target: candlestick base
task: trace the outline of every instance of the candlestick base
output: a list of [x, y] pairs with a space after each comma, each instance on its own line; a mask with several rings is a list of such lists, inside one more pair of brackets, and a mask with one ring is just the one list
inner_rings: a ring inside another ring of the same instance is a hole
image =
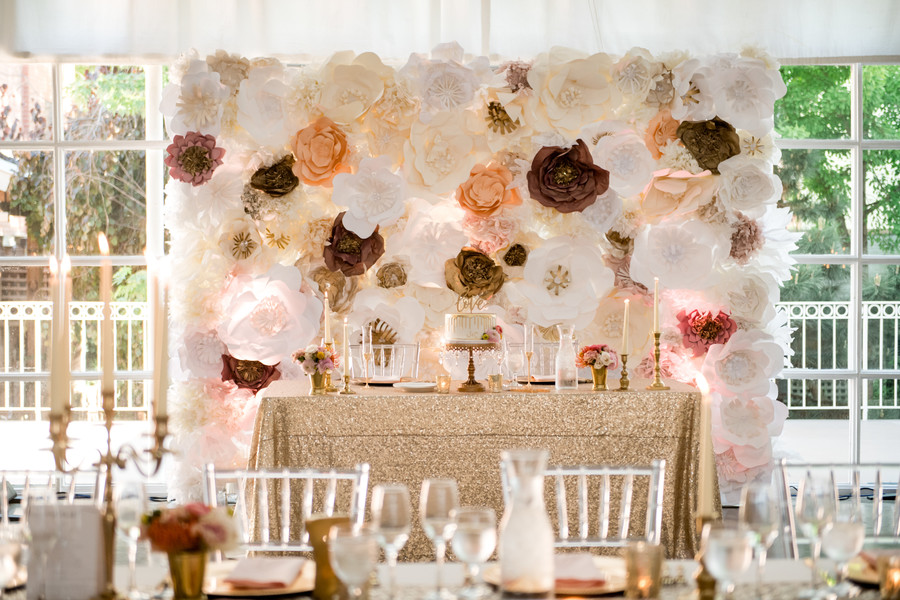
[[622, 354], [621, 357], [622, 363], [622, 367], [620, 379], [620, 385], [617, 391], [628, 391], [629, 389], [630, 381], [628, 377], [627, 364], [628, 354]]
[[[327, 371], [324, 375], [325, 392], [330, 393], [337, 392], [338, 388], [333, 385], [331, 372]], [[333, 340], [331, 341], [326, 341], [324, 345], [328, 351], [333, 352], [333, 348], [334, 344]]]
[[[699, 563], [699, 567], [695, 574], [696, 587], [695, 597], [699, 600], [714, 600], [716, 596], [717, 581], [707, 569], [705, 563], [702, 551], [699, 550], [695, 556], [695, 560]], [[713, 514], [711, 515], [697, 515], [696, 520], [696, 525], [699, 537], [705, 524], [718, 521], [718, 515]]]
[[661, 378], [660, 355], [660, 332], [658, 331], [653, 332], [654, 340], [654, 378], [651, 384], [645, 387], [647, 390], [656, 391], [670, 390], [669, 386], [664, 384]]
[[338, 394], [345, 395], [355, 394], [357, 393], [350, 388], [350, 375], [343, 375], [343, 387]]

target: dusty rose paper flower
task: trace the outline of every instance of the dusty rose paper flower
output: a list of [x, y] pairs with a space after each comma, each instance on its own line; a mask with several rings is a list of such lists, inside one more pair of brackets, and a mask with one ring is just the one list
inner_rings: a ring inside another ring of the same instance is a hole
[[512, 235], [517, 227], [517, 222], [513, 219], [508, 218], [501, 215], [495, 215], [491, 217], [482, 218], [467, 214], [463, 221], [463, 227], [472, 242], [478, 249], [487, 254], [491, 254], [508, 245]]
[[171, 144], [166, 148], [168, 155], [164, 161], [169, 168], [170, 176], [186, 183], [190, 183], [194, 186], [201, 185], [211, 178], [215, 169], [222, 164], [225, 150], [216, 146], [215, 136], [202, 134], [191, 130], [184, 135], [176, 135]]
[[465, 210], [475, 216], [486, 217], [494, 215], [505, 206], [513, 206], [521, 204], [521, 199], [516, 188], [508, 189], [513, 177], [509, 169], [501, 164], [493, 161], [487, 165], [475, 165], [470, 172], [470, 177], [457, 188], [456, 198], [460, 206]]
[[303, 182], [309, 185], [330, 187], [335, 174], [350, 172], [350, 166], [346, 163], [349, 153], [346, 135], [335, 123], [326, 117], [321, 117], [312, 124], [298, 132], [292, 141], [292, 149], [296, 158], [292, 170]]
[[765, 240], [762, 229], [756, 221], [738, 213], [736, 221], [731, 224], [731, 242], [730, 257], [734, 259], [738, 264], [744, 265], [763, 247]]
[[569, 149], [556, 146], [549, 146], [541, 148], [532, 160], [532, 167], [527, 176], [530, 196], [543, 205], [565, 213], [581, 211], [595, 202], [598, 195], [605, 193], [609, 186], [609, 172], [594, 164], [590, 151], [584, 141], [580, 139]]
[[719, 174], [718, 165], [723, 161], [733, 156], [740, 154], [740, 139], [735, 130], [730, 124], [717, 118], [705, 121], [691, 122], [687, 121], [680, 124], [677, 129], [677, 135], [685, 146], [697, 161], [701, 168], [710, 170], [714, 174]]
[[222, 354], [223, 363], [222, 376], [223, 381], [233, 381], [238, 387], [257, 392], [266, 387], [273, 381], [280, 379], [281, 374], [276, 365], [266, 365], [258, 361], [237, 359], [227, 354]]
[[665, 146], [668, 142], [677, 138], [678, 121], [672, 118], [670, 110], [664, 109], [657, 113], [650, 121], [644, 139], [647, 147], [650, 151], [654, 159], [658, 160], [662, 155], [661, 148]]
[[528, 73], [533, 65], [529, 62], [517, 61], [512, 61], [499, 65], [498, 73], [504, 74], [507, 84], [512, 92], [516, 93], [522, 90], [531, 90], [531, 86], [528, 81]]
[[689, 313], [683, 310], [677, 313], [678, 327], [683, 337], [683, 345], [692, 351], [694, 356], [703, 356], [713, 344], [725, 344], [737, 328], [736, 322], [726, 313], [720, 311], [714, 317], [711, 312], [702, 312], [695, 309]]
[[346, 276], [361, 275], [377, 261], [385, 252], [384, 240], [376, 228], [372, 235], [364, 239], [344, 227], [342, 223], [345, 212], [341, 212], [335, 219], [328, 244], [324, 248], [323, 256], [327, 267], [333, 271], [340, 271]]

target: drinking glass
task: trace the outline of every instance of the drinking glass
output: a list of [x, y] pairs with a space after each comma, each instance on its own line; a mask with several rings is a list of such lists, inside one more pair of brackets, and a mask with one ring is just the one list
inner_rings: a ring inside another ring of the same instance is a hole
[[736, 579], [749, 568], [752, 561], [753, 553], [754, 533], [741, 527], [735, 528], [727, 527], [720, 523], [707, 523], [703, 528], [701, 540], [701, 550], [703, 554], [703, 561], [710, 574], [717, 579], [726, 599], [732, 599]]
[[443, 566], [445, 559], [447, 542], [452, 538], [456, 527], [455, 518], [455, 512], [458, 507], [458, 496], [456, 480], [447, 479], [427, 479], [423, 481], [420, 500], [420, 518], [425, 533], [435, 546], [436, 558], [436, 590], [427, 596], [427, 600], [438, 600], [453, 599], [453, 595], [443, 585]]
[[516, 387], [519, 385], [518, 378], [524, 365], [524, 358], [523, 351], [517, 346], [513, 347], [505, 341], [504, 341], [506, 366], [512, 379], [512, 387]]
[[757, 563], [756, 582], [756, 598], [762, 598], [761, 591], [761, 584], [768, 550], [778, 534], [781, 523], [781, 514], [777, 492], [770, 482], [748, 482], [742, 489], [739, 513], [739, 523], [746, 529], [752, 532], [754, 536], [754, 551]]
[[849, 597], [858, 593], [858, 587], [845, 580], [848, 561], [856, 556], [862, 550], [865, 540], [865, 527], [863, 523], [860, 504], [858, 495], [854, 494], [850, 499], [838, 503], [833, 521], [822, 533], [822, 549], [828, 557], [836, 561], [836, 584], [828, 591], [836, 593], [840, 597]]
[[[60, 525], [56, 489], [50, 486], [29, 486], [23, 498], [25, 527], [33, 550], [39, 558], [40, 569], [38, 576], [41, 583], [41, 589], [38, 593], [38, 598], [42, 600], [47, 596], [47, 584], [49, 577], [48, 568], [48, 559], [55, 547], [59, 537], [59, 531]], [[33, 575], [29, 573], [29, 580]]]
[[136, 582], [136, 559], [138, 544], [141, 532], [141, 516], [148, 511], [147, 500], [143, 483], [138, 480], [129, 480], [117, 485], [115, 491], [115, 503], [117, 514], [117, 527], [119, 531], [128, 541], [129, 578], [129, 584], [126, 596], [133, 600], [140, 600], [149, 596], [139, 591]]
[[328, 552], [331, 565], [338, 578], [345, 584], [352, 598], [360, 598], [362, 594], [362, 588], [368, 581], [377, 564], [378, 543], [377, 534], [371, 527], [366, 526], [358, 527], [348, 522], [331, 527], [329, 534]]
[[482, 564], [486, 562], [495, 549], [497, 541], [497, 527], [495, 511], [489, 508], [465, 507], [456, 510], [456, 528], [452, 540], [452, 548], [457, 557], [466, 564], [467, 571], [466, 586], [459, 592], [461, 597], [474, 599], [486, 597], [492, 593], [491, 588], [478, 580], [479, 572]]
[[24, 529], [18, 524], [0, 524], [0, 598], [2, 598], [6, 587], [13, 583], [20, 569], [25, 543]]
[[394, 597], [396, 593], [396, 570], [399, 553], [408, 540], [411, 527], [411, 506], [408, 488], [402, 484], [382, 484], [376, 486], [373, 491], [371, 504], [372, 520], [371, 525], [377, 533], [379, 543], [384, 551], [389, 568], [389, 597]]
[[822, 474], [807, 471], [805, 478], [801, 481], [797, 496], [795, 511], [795, 520], [799, 528], [810, 541], [811, 555], [811, 588], [802, 592], [800, 597], [817, 597], [819, 580], [818, 571], [818, 561], [821, 551], [822, 535], [833, 522], [836, 508], [836, 499], [834, 486], [832, 482]]

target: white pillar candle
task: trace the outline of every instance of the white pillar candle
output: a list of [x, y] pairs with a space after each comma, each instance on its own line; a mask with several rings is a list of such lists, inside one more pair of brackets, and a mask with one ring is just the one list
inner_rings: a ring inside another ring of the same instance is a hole
[[654, 300], [653, 323], [653, 333], [656, 333], [660, 331], [659, 324], [659, 278], [654, 276]]
[[59, 377], [58, 350], [61, 312], [59, 308], [59, 267], [55, 256], [50, 256], [49, 261], [49, 269], [50, 273], [49, 292], [52, 304], [51, 309], [50, 352], [50, 414], [55, 416], [63, 413], [63, 403]]
[[331, 316], [330, 306], [329, 301], [328, 292], [326, 291], [324, 295], [324, 343], [333, 342], [333, 338], [331, 334], [330, 324]]
[[624, 303], [624, 308], [622, 332], [622, 344], [620, 352], [623, 354], [628, 354], [629, 340], [629, 310], [630, 300], [625, 298]]
[[160, 330], [158, 320], [159, 306], [158, 283], [155, 262], [149, 251], [145, 249], [145, 256], [147, 263], [146, 271], [147, 293], [147, 314], [145, 339], [152, 339], [152, 344], [145, 344], [145, 348], [151, 357], [150, 367], [152, 374], [151, 392], [153, 400], [153, 417], [158, 416], [159, 384], [159, 363]]
[[349, 375], [349, 367], [350, 363], [349, 352], [349, 330], [348, 319], [346, 316], [343, 321], [342, 340], [342, 346], [341, 359], [343, 375]]
[[715, 487], [714, 483], [717, 476], [714, 461], [711, 431], [711, 402], [710, 389], [707, 381], [702, 375], [698, 374], [697, 379], [697, 384], [701, 394], [700, 434], [699, 447], [698, 489], [697, 508], [697, 516], [713, 516], [715, 511]]
[[100, 349], [100, 359], [102, 368], [101, 387], [101, 393], [104, 400], [104, 410], [108, 409], [106, 403], [112, 403], [108, 408], [113, 408], [115, 403], [114, 396], [114, 376], [115, 360], [113, 338], [113, 325], [111, 304], [112, 288], [112, 267], [109, 255], [109, 247], [107, 239], [104, 233], [100, 233], [98, 237], [98, 243], [101, 255], [100, 276], [100, 294], [102, 305], [103, 318], [101, 322]]
[[533, 352], [533, 334], [532, 327], [529, 321], [526, 320], [524, 327], [524, 352]]
[[158, 340], [156, 372], [158, 377], [158, 385], [156, 397], [156, 417], [167, 417], [167, 397], [169, 384], [168, 369], [168, 290], [167, 279], [163, 278], [158, 283], [159, 295], [161, 299], [158, 303], [158, 309], [155, 321], [155, 327], [160, 333], [156, 336]]
[[62, 294], [62, 303], [58, 349], [57, 366], [53, 367], [59, 378], [59, 385], [62, 390], [62, 402], [64, 407], [70, 404], [70, 329], [69, 306], [72, 294], [71, 261], [66, 253], [61, 261], [60, 270], [60, 279], [63, 285]]

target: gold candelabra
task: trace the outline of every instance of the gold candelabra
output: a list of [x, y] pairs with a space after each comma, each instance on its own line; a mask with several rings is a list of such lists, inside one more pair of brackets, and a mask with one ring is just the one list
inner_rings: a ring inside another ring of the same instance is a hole
[[671, 389], [666, 385], [664, 384], [661, 378], [660, 353], [660, 332], [658, 331], [653, 332], [654, 340], [654, 378], [652, 383], [645, 388], [648, 390], [659, 391]]
[[627, 364], [628, 354], [622, 354], [621, 357], [622, 363], [622, 367], [620, 379], [620, 385], [617, 391], [628, 391], [629, 387], [630, 381], [628, 377]]

